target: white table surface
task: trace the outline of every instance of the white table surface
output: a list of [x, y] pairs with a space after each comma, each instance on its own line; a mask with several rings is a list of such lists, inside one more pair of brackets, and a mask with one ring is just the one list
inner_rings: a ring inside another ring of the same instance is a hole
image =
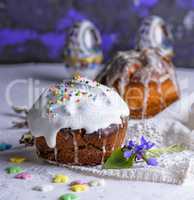
[[[86, 181], [96, 179], [96, 177], [78, 173], [64, 168], [53, 166], [43, 163], [36, 159], [32, 152], [21, 149], [14, 149], [10, 151], [0, 152], [0, 200], [37, 200], [41, 199], [54, 200], [59, 198], [63, 194], [70, 192], [67, 184], [52, 184], [51, 182], [52, 176], [57, 173], [62, 173], [68, 175], [72, 181], [77, 179], [86, 180]], [[21, 130], [11, 129], [11, 121], [17, 119], [14, 113], [6, 101], [5, 94], [6, 89], [13, 80], [20, 79], [27, 79], [31, 78], [34, 80], [40, 80], [40, 86], [44, 87], [48, 84], [62, 80], [65, 76], [63, 66], [62, 64], [22, 64], [18, 65], [0, 65], [0, 95], [1, 93], [0, 102], [0, 143], [3, 142], [9, 143], [15, 146], [18, 146], [18, 141], [20, 137], [26, 130]], [[181, 200], [194, 200], [194, 185], [185, 186], [181, 185], [175, 185], [141, 182], [134, 182], [121, 180], [105, 179], [106, 183], [105, 187], [90, 188], [87, 192], [79, 193], [78, 194], [82, 200], [143, 200], [170, 200], [174, 199]], [[9, 175], [5, 173], [5, 168], [11, 165], [8, 161], [9, 158], [15, 155], [23, 155], [27, 157], [28, 161], [21, 165], [24, 169], [33, 175], [32, 180], [18, 180], [13, 178], [13, 175]], [[28, 84], [18, 83], [11, 90], [11, 99], [18, 105], [28, 105]], [[181, 68], [183, 69], [177, 69], [178, 78], [182, 80], [180, 85], [190, 91], [194, 90], [194, 70]], [[46, 193], [38, 192], [32, 190], [32, 187], [41, 184], [51, 184], [54, 186], [54, 191]]]

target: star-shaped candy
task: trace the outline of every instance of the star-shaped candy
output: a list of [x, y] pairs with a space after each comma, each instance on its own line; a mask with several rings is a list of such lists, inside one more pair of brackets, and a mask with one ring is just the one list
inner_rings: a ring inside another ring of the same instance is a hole
[[27, 159], [25, 157], [17, 156], [13, 157], [11, 157], [10, 160], [10, 162], [17, 164], [19, 164], [25, 161]]
[[20, 167], [16, 166], [12, 166], [7, 168], [6, 169], [7, 173], [10, 174], [15, 174], [20, 173], [24, 170]]
[[23, 172], [18, 174], [14, 177], [17, 179], [24, 179], [25, 180], [33, 178], [32, 177], [32, 175], [27, 172]]
[[80, 199], [77, 195], [69, 193], [64, 195], [63, 195], [58, 199], [61, 200], [79, 200]]
[[12, 145], [10, 144], [4, 143], [0, 143], [0, 151], [3, 151], [8, 150], [12, 148]]
[[53, 182], [56, 183], [67, 183], [69, 179], [69, 177], [61, 174], [57, 174], [59, 175], [55, 175], [53, 179]]
[[88, 185], [84, 184], [79, 184], [71, 186], [71, 188], [70, 189], [74, 192], [83, 192], [87, 190], [88, 190]]

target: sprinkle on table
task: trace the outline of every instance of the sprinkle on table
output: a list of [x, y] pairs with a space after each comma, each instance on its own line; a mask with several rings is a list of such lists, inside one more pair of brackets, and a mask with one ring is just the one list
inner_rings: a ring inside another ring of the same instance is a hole
[[67, 183], [69, 181], [69, 177], [61, 174], [57, 174], [59, 175], [55, 175], [53, 179], [53, 183]]
[[55, 188], [51, 185], [38, 185], [32, 188], [32, 190], [36, 191], [45, 192], [49, 192], [53, 190]]
[[6, 167], [6, 172], [9, 174], [15, 174], [20, 173], [24, 170], [20, 167], [18, 166], [12, 166], [7, 168]]
[[92, 187], [105, 186], [105, 180], [104, 179], [101, 179], [97, 180], [93, 180], [88, 183], [89, 186]]
[[68, 193], [69, 194], [65, 194], [60, 197], [59, 200], [79, 200], [80, 199], [76, 194]]
[[79, 184], [71, 186], [71, 188], [70, 189], [74, 192], [83, 192], [88, 190], [88, 185], [84, 184]]
[[8, 150], [12, 148], [12, 145], [10, 144], [4, 143], [0, 143], [0, 151], [3, 151]]
[[26, 159], [25, 157], [17, 156], [13, 157], [11, 157], [10, 160], [10, 162], [17, 164], [23, 163]]
[[18, 174], [14, 177], [17, 179], [20, 179], [27, 180], [32, 178], [32, 175], [27, 172], [23, 172]]
[[72, 182], [68, 185], [70, 186], [82, 184], [87, 184], [85, 181], [81, 180], [77, 180]]

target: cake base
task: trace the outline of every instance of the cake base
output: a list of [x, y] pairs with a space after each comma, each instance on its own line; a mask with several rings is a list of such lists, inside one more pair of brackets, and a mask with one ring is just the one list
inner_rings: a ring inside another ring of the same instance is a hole
[[171, 104], [177, 100], [178, 100], [180, 95], [175, 84], [169, 79], [168, 79], [163, 82], [159, 84], [159, 83], [152, 81], [150, 81], [147, 87], [147, 88], [141, 83], [131, 83], [127, 86], [126, 87], [126, 91], [124, 97], [124, 99], [128, 104], [130, 111], [130, 117], [133, 119], [138, 119], [149, 118], [154, 116], [159, 113]]
[[99, 130], [91, 134], [87, 134], [85, 130], [83, 129], [73, 131], [70, 129], [63, 129], [59, 131], [57, 135], [56, 146], [55, 148], [49, 148], [44, 137], [38, 137], [35, 142], [38, 155], [42, 158], [48, 160], [56, 162], [63, 164], [76, 165], [91, 165], [89, 166], [101, 164], [110, 156], [114, 149], [118, 148], [122, 145], [126, 135], [127, 126], [128, 122], [128, 118], [122, 120], [122, 125], [116, 125], [114, 124], [105, 129]]

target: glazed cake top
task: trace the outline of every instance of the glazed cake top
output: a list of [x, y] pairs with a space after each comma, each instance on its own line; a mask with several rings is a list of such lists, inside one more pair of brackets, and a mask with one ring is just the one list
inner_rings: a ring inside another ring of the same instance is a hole
[[38, 100], [33, 106], [28, 115], [28, 121], [31, 131], [34, 136], [44, 136], [46, 140], [49, 147], [55, 147], [56, 143], [56, 136], [58, 131], [63, 128], [71, 128], [72, 130], [85, 129], [87, 134], [90, 134], [100, 129], [106, 128], [113, 124], [122, 124], [122, 119], [120, 118], [129, 116], [129, 110], [127, 105], [118, 94], [114, 89], [111, 89], [96, 82], [78, 76], [73, 79], [62, 83], [51, 86], [46, 90], [43, 93]]
[[141, 51], [137, 51], [135, 50], [119, 52], [115, 55], [104, 71], [97, 77], [97, 81], [112, 87], [118, 81], [118, 90], [121, 96], [123, 96], [125, 91], [125, 87], [131, 82], [139, 82], [145, 84], [151, 81], [158, 82], [162, 82], [168, 79], [174, 79], [175, 72], [174, 71], [174, 66], [169, 59], [163, 57], [158, 49], [151, 48]]

